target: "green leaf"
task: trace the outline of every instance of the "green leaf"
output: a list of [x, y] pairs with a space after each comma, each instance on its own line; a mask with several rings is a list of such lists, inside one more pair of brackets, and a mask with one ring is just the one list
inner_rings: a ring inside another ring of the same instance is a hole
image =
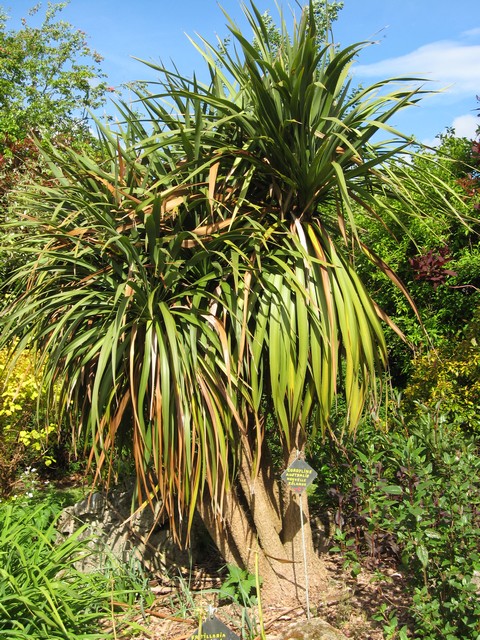
[[397, 496], [403, 495], [403, 488], [397, 485], [388, 485], [386, 486], [382, 486], [381, 488], [382, 492], [386, 493], [390, 495], [399, 495]]
[[423, 568], [426, 568], [428, 564], [429, 558], [429, 554], [428, 550], [426, 546], [422, 544], [416, 546], [416, 554]]

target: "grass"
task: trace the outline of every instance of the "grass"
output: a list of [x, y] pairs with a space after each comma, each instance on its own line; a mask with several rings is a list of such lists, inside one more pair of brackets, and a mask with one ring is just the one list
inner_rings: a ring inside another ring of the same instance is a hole
[[55, 527], [58, 516], [58, 505], [48, 492], [44, 497], [30, 500], [25, 496], [0, 505], [0, 638], [31, 640], [106, 640], [115, 637], [115, 633], [128, 611], [139, 598], [149, 599], [145, 579], [130, 567], [117, 565], [107, 554], [106, 566], [96, 572], [82, 573], [74, 567], [77, 562], [92, 552], [88, 545], [88, 540], [83, 537], [84, 529], [80, 529], [67, 539], [60, 542]]

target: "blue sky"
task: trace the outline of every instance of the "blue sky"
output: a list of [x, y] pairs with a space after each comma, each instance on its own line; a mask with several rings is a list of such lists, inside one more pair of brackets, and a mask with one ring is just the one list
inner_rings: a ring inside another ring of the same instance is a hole
[[[403, 132], [414, 135], [423, 142], [432, 143], [436, 135], [453, 125], [458, 135], [473, 137], [480, 118], [476, 117], [475, 109], [480, 106], [475, 97], [480, 93], [480, 16], [477, 0], [344, 0], [344, 7], [333, 27], [335, 41], [342, 46], [365, 40], [376, 43], [365, 48], [354, 68], [355, 76], [364, 86], [392, 76], [414, 76], [428, 79], [430, 89], [442, 89], [441, 93], [424, 99], [419, 106], [413, 107], [401, 114], [394, 123]], [[90, 45], [104, 57], [103, 67], [112, 86], [135, 80], [152, 78], [152, 72], [131, 57], [169, 64], [171, 59], [186, 75], [203, 67], [198, 55], [185, 34], [195, 37], [196, 32], [210, 41], [227, 36], [226, 20], [220, 6], [241, 25], [245, 24], [239, 0], [159, 0], [72, 0], [62, 14], [64, 18], [88, 34]], [[35, 0], [8, 0], [0, 3], [12, 18], [10, 26], [15, 27], [33, 4]], [[256, 5], [261, 12], [268, 9], [275, 19], [278, 15], [275, 0], [257, 0]], [[298, 15], [299, 8], [295, 1], [278, 0], [287, 18], [294, 7]]]

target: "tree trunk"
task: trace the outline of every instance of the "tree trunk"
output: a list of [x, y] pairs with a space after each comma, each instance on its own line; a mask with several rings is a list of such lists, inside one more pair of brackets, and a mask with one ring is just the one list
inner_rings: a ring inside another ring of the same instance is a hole
[[[298, 496], [285, 486], [279, 486], [268, 469], [263, 468], [256, 477], [252, 477], [245, 459], [241, 463], [237, 482], [230, 492], [224, 496], [222, 511], [214, 510], [210, 498], [207, 494], [198, 507], [202, 519], [225, 561], [247, 569], [253, 574], [257, 570], [263, 582], [262, 595], [264, 602], [306, 604], [306, 580], [304, 560], [304, 541], [309, 585], [312, 592], [327, 586], [327, 572], [321, 560], [314, 552], [308, 513], [307, 495]], [[302, 536], [300, 504], [303, 512], [303, 538]]]

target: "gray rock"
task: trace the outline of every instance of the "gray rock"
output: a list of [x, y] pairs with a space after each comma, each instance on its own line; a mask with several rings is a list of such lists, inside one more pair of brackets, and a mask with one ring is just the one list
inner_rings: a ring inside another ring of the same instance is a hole
[[346, 636], [325, 621], [318, 618], [308, 620], [298, 621], [291, 624], [278, 636], [276, 640], [348, 640]]
[[190, 557], [187, 551], [182, 550], [174, 542], [164, 519], [161, 518], [161, 505], [157, 503], [154, 510], [149, 505], [132, 515], [132, 504], [133, 490], [114, 489], [108, 492], [94, 492], [73, 506], [64, 509], [57, 524], [57, 530], [62, 537], [68, 537], [82, 527], [81, 538], [88, 538], [92, 553], [77, 563], [77, 568], [85, 571], [94, 570], [103, 563], [107, 555], [111, 555], [123, 563], [139, 563], [151, 573], [175, 572], [177, 568], [189, 566]]

